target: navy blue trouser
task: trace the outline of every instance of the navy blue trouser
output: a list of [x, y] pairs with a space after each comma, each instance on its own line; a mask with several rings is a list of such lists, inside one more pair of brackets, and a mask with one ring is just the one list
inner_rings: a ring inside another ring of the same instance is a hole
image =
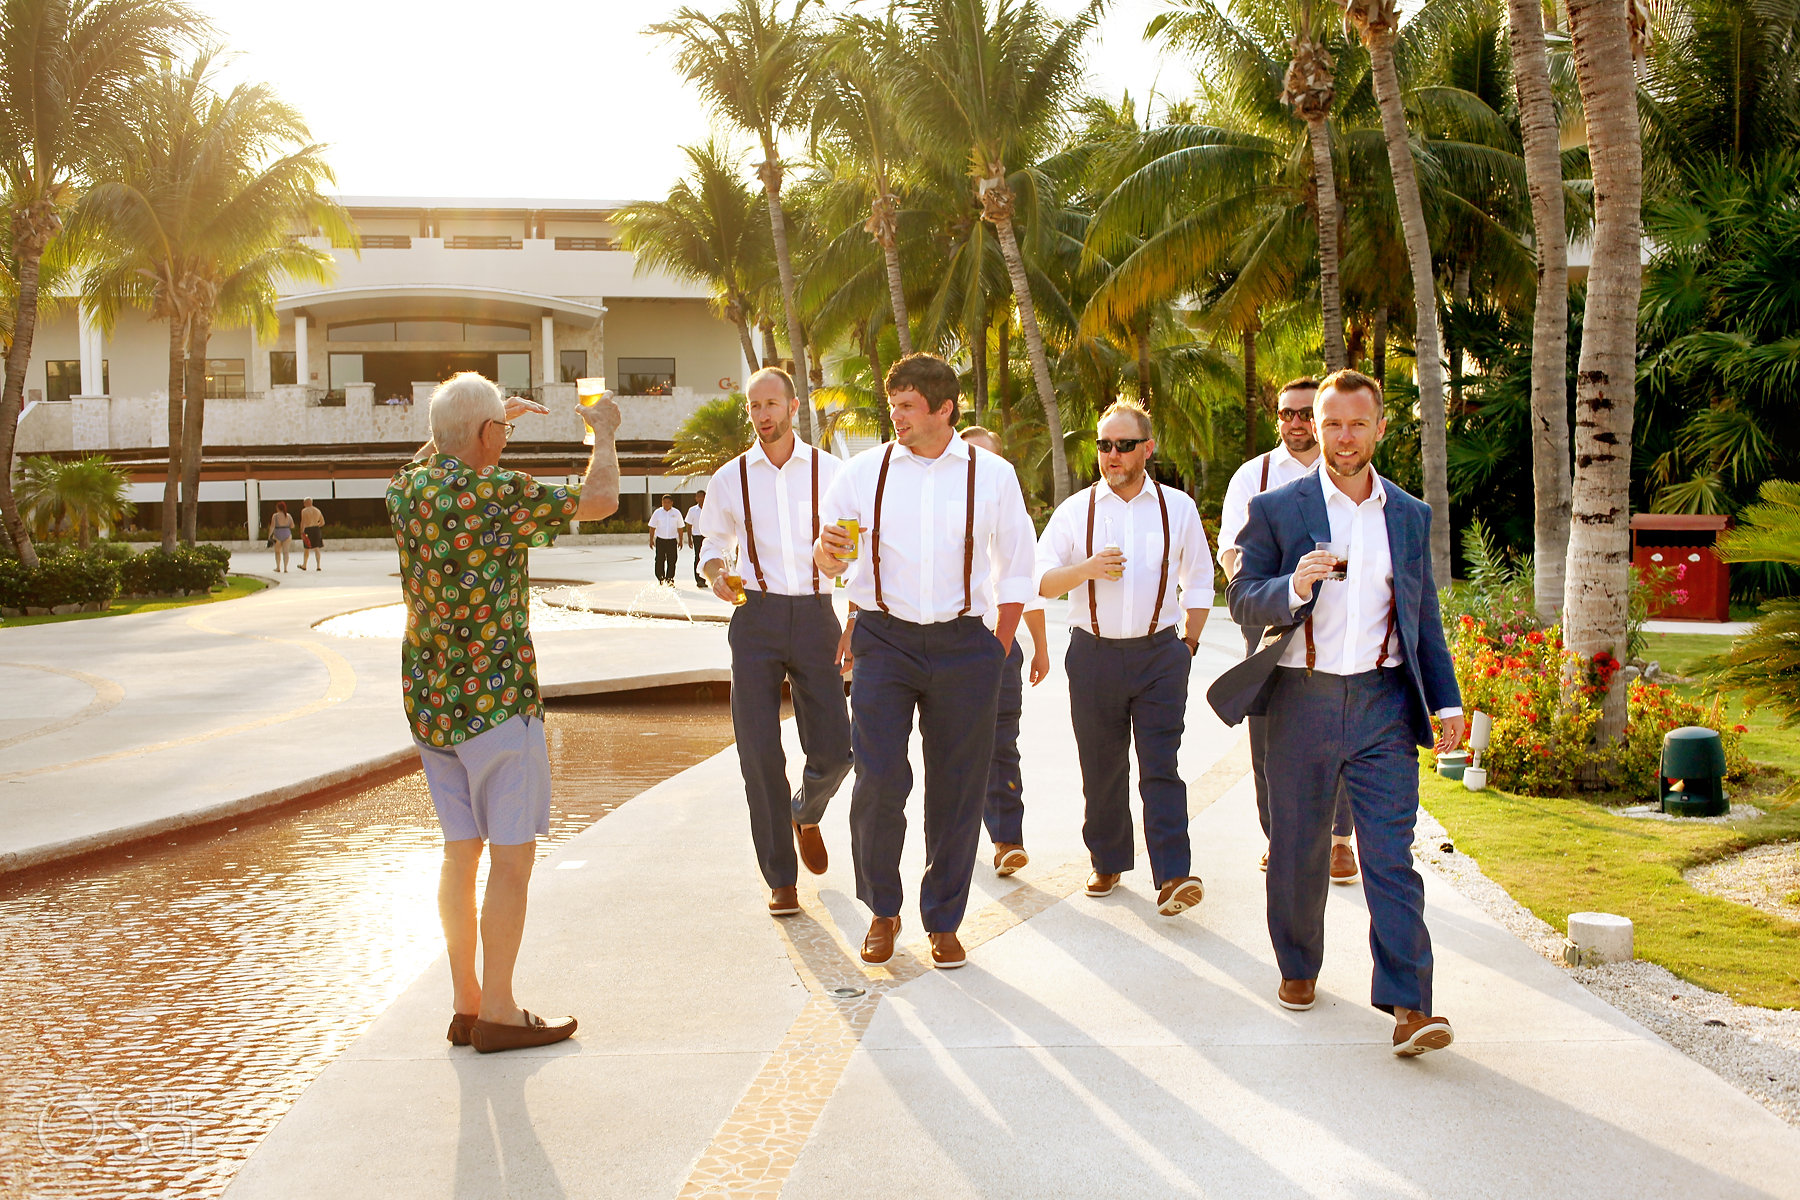
[[1387, 1011], [1399, 1006], [1430, 1012], [1433, 958], [1423, 915], [1423, 883], [1410, 855], [1418, 807], [1418, 754], [1408, 716], [1407, 682], [1401, 669], [1378, 669], [1350, 677], [1279, 667], [1265, 717], [1270, 744], [1279, 750], [1267, 759], [1272, 829], [1267, 886], [1267, 914], [1272, 943], [1283, 979], [1316, 980], [1322, 963], [1331, 819], [1340, 785], [1355, 813], [1374, 967], [1371, 1003]]
[[[1248, 729], [1252, 774], [1260, 824], [1266, 839], [1270, 831], [1270, 818], [1265, 760], [1267, 752], [1267, 733], [1264, 718], [1252, 715], [1246, 718]], [[1348, 796], [1340, 789], [1336, 804], [1332, 834], [1341, 837], [1351, 837], [1355, 831], [1354, 818]], [[1246, 641], [1247, 655], [1256, 651], [1260, 644], [1261, 628], [1241, 625]]]
[[679, 543], [678, 539], [657, 537], [654, 541], [654, 556], [655, 576], [658, 582], [673, 582], [678, 558]]
[[691, 535], [691, 541], [693, 553], [693, 566], [694, 576], [697, 584], [703, 584], [704, 578], [701, 568], [704, 539], [697, 535]]
[[954, 932], [964, 916], [979, 839], [1004, 656], [999, 640], [975, 617], [925, 625], [903, 621], [882, 612], [863, 610], [855, 620], [852, 641], [854, 668], [851, 701], [855, 771], [850, 818], [858, 898], [878, 917], [898, 917], [905, 897], [898, 868], [906, 833], [906, 806], [915, 782], [907, 753], [916, 711], [924, 756], [923, 822], [927, 862], [918, 900], [926, 932]]
[[1134, 843], [1129, 798], [1129, 751], [1135, 739], [1146, 846], [1157, 885], [1192, 874], [1186, 785], [1179, 772], [1178, 754], [1184, 730], [1192, 656], [1172, 626], [1149, 638], [1099, 639], [1084, 629], [1073, 629], [1065, 663], [1085, 799], [1084, 837], [1096, 872], [1123, 874], [1134, 866]]
[[[839, 671], [834, 661], [841, 630], [829, 596], [783, 596], [749, 588], [745, 604], [733, 611], [728, 638], [732, 653], [731, 703], [734, 729], [759, 865], [769, 888], [794, 886], [798, 867], [791, 822], [816, 825], [851, 768], [851, 732]], [[800, 789], [790, 792], [780, 728], [782, 683], [789, 681], [797, 729], [806, 760]]]
[[1022, 824], [1023, 814], [1021, 761], [1018, 745], [1022, 708], [1024, 660], [1021, 637], [1016, 637], [1002, 668], [996, 715], [995, 741], [988, 774], [984, 818], [990, 840], [996, 844], [1023, 844]]

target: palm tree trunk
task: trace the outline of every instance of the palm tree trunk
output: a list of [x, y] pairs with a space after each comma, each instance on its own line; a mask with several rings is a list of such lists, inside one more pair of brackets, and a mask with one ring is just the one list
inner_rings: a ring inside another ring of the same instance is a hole
[[1012, 379], [1010, 369], [1011, 331], [1010, 313], [1003, 313], [997, 336], [998, 399], [1004, 424], [1010, 425], [1012, 418]]
[[179, 521], [178, 490], [181, 477], [184, 418], [185, 370], [187, 321], [183, 316], [170, 315], [167, 422], [168, 428], [168, 466], [162, 506], [162, 549], [171, 553], [176, 549]]
[[761, 362], [763, 367], [778, 367], [780, 363], [779, 349], [775, 337], [773, 321], [765, 317], [758, 325], [763, 344]]
[[1328, 121], [1321, 117], [1307, 122], [1317, 200], [1317, 217], [1320, 266], [1320, 289], [1323, 320], [1323, 352], [1328, 372], [1343, 369], [1348, 363], [1345, 341], [1339, 262], [1339, 225], [1334, 171]]
[[796, 300], [796, 286], [784, 215], [780, 204], [781, 168], [773, 140], [765, 137], [764, 144], [766, 159], [758, 168], [764, 183], [777, 259], [791, 350], [795, 363], [794, 382], [799, 402], [799, 437], [810, 444], [814, 442], [810, 380], [807, 368], [806, 344]]
[[[754, 366], [759, 360], [744, 310], [741, 305], [732, 304], [729, 314], [740, 336], [740, 344], [744, 357], [744, 361], [747, 366]], [[744, 384], [748, 387], [748, 379]]]
[[1371, 361], [1373, 377], [1386, 388], [1386, 365], [1389, 337], [1389, 308], [1384, 302], [1377, 308], [1372, 326], [1372, 335], [1373, 347]]
[[1533, 212], [1538, 274], [1533, 333], [1531, 400], [1532, 458], [1534, 489], [1534, 596], [1539, 617], [1554, 622], [1562, 606], [1570, 530], [1571, 489], [1567, 403], [1568, 266], [1564, 200], [1559, 139], [1546, 50], [1543, 6], [1539, 0], [1510, 0], [1512, 56], [1524, 147], [1524, 159]]
[[1148, 328], [1148, 316], [1143, 317], [1143, 327], [1134, 330], [1133, 335], [1135, 344], [1139, 397], [1140, 404], [1148, 411], [1154, 411], [1154, 385], [1151, 362]]
[[1256, 359], [1256, 326], [1246, 327], [1242, 334], [1242, 354], [1244, 369], [1244, 420], [1245, 424], [1243, 460], [1248, 461], [1255, 453], [1256, 420], [1259, 404]]
[[14, 229], [15, 253], [18, 269], [12, 340], [6, 359], [4, 387], [0, 394], [0, 520], [23, 566], [36, 569], [40, 560], [19, 512], [12, 484], [17, 428], [23, 405], [24, 385], [32, 350], [38, 313], [40, 266], [42, 252], [49, 235], [34, 231], [29, 209], [16, 217]]
[[892, 439], [892, 428], [888, 416], [885, 374], [880, 358], [879, 331], [865, 326], [863, 332], [863, 347], [871, 375], [871, 396], [880, 440], [884, 443]]
[[[1461, 343], [1456, 341], [1452, 330], [1446, 330], [1447, 356], [1449, 360], [1449, 382], [1451, 411], [1461, 416], [1464, 408], [1464, 348]], [[1454, 271], [1452, 289], [1452, 302], [1458, 306], [1466, 304], [1470, 296], [1472, 266], [1466, 261], [1457, 265]]]
[[[1031, 363], [1050, 443], [1054, 503], [1059, 504], [1072, 493], [1071, 480], [1061, 419], [1044, 343], [1036, 318], [1028, 281], [1010, 215], [994, 223], [1010, 278]], [[1010, 188], [1006, 202], [1010, 209]]]
[[973, 411], [973, 422], [978, 425], [985, 425], [985, 413], [988, 407], [988, 383], [987, 326], [985, 306], [978, 319], [979, 323], [970, 339]]
[[896, 328], [898, 344], [903, 357], [914, 353], [904, 289], [895, 225], [894, 199], [883, 184], [882, 195], [873, 204], [872, 220], [880, 225], [875, 234], [883, 253], [889, 289], [890, 305]]
[[[1586, 660], [1603, 651], [1624, 658], [1629, 584], [1629, 485], [1634, 412], [1637, 321], [1641, 287], [1641, 227], [1642, 159], [1626, 0], [1569, 0], [1570, 33], [1588, 135], [1595, 199], [1595, 226], [1576, 393], [1574, 481], [1563, 618], [1565, 644]], [[1600, 738], [1617, 738], [1626, 720], [1623, 672], [1619, 673], [1605, 699]]]
[[203, 462], [203, 425], [204, 419], [206, 356], [212, 322], [210, 315], [202, 314], [191, 319], [187, 342], [182, 433], [182, 465], [180, 515], [180, 538], [190, 546], [197, 542], [197, 509], [200, 478]]
[[1375, 88], [1409, 261], [1416, 313], [1415, 350], [1421, 429], [1421, 461], [1425, 497], [1433, 513], [1430, 540], [1433, 573], [1437, 584], [1448, 586], [1451, 576], [1451, 535], [1446, 460], [1446, 423], [1443, 368], [1430, 245], [1394, 57], [1395, 33], [1390, 29], [1373, 30], [1368, 39]]

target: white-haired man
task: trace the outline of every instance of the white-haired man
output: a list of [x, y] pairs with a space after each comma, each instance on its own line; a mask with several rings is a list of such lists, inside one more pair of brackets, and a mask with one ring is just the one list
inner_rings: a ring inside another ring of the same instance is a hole
[[[517, 416], [549, 411], [535, 400], [503, 397], [499, 388], [475, 372], [463, 372], [438, 386], [430, 402], [431, 441], [390, 481], [386, 501], [399, 552], [409, 626], [402, 647], [402, 699], [446, 841], [438, 895], [453, 985], [453, 1017], [447, 1037], [485, 1053], [559, 1041], [575, 1032], [574, 1017], [547, 1020], [521, 1009], [513, 996], [513, 971], [522, 936], [536, 838], [548, 834], [550, 779], [542, 706], [528, 626], [527, 549], [549, 544], [575, 520], [602, 520], [618, 509], [619, 477], [614, 440], [621, 416], [610, 394], [579, 412], [596, 436], [582, 486], [552, 487], [498, 465]], [[489, 845], [490, 874], [477, 921], [476, 873], [484, 841]], [[483, 969], [475, 971], [478, 941]]]

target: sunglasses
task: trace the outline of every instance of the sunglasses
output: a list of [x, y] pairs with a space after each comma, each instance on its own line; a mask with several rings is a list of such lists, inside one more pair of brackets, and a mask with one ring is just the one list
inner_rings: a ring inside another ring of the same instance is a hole
[[1278, 417], [1282, 422], [1309, 421], [1313, 420], [1313, 410], [1310, 406], [1305, 408], [1278, 409]]
[[1144, 438], [1111, 439], [1097, 438], [1095, 444], [1096, 450], [1101, 453], [1111, 453], [1115, 451], [1122, 453], [1130, 453], [1151, 439]]

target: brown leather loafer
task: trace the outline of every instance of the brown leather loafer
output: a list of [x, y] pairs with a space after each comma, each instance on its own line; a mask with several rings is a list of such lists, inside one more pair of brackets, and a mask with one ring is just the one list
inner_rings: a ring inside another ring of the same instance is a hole
[[1330, 853], [1330, 879], [1333, 884], [1349, 884], [1357, 882], [1360, 877], [1358, 862], [1354, 851], [1349, 844], [1333, 844]]
[[1008, 876], [1029, 864], [1029, 858], [1022, 844], [995, 843], [994, 868], [997, 875]]
[[562, 1017], [548, 1020], [525, 1011], [526, 1025], [515, 1025], [476, 1020], [471, 1025], [470, 1041], [474, 1048], [483, 1054], [552, 1044], [567, 1039], [577, 1030], [577, 1020], [573, 1017]]
[[860, 951], [863, 961], [874, 964], [885, 963], [892, 957], [896, 938], [901, 927], [901, 917], [874, 917]]
[[768, 910], [771, 916], [788, 916], [797, 914], [802, 911], [797, 895], [797, 888], [793, 886], [771, 889]]
[[1454, 1035], [1451, 1026], [1445, 1018], [1434, 1016], [1424, 1016], [1414, 1020], [1396, 1023], [1393, 1039], [1393, 1053], [1398, 1056], [1415, 1056], [1430, 1051], [1446, 1048], [1452, 1044]]
[[1269, 863], [1269, 854], [1266, 850], [1262, 855], [1260, 860], [1259, 867], [1262, 872], [1267, 872]]
[[828, 853], [818, 825], [802, 825], [796, 822], [793, 827], [798, 855], [801, 861], [808, 871], [816, 875], [822, 875], [827, 871], [829, 863]]
[[1316, 1000], [1316, 980], [1296, 980], [1282, 979], [1277, 994], [1278, 1003], [1284, 1008], [1294, 1011], [1307, 1011], [1314, 1007]]
[[952, 969], [961, 967], [967, 963], [966, 953], [955, 931], [929, 934], [932, 957], [935, 966], [941, 969]]
[[1158, 911], [1161, 915], [1175, 916], [1190, 908], [1197, 907], [1205, 897], [1203, 881], [1193, 875], [1167, 881], [1159, 890]]
[[1104, 873], [1096, 870], [1091, 873], [1086, 885], [1085, 894], [1092, 898], [1100, 898], [1110, 895], [1121, 879], [1121, 873]]
[[447, 1032], [447, 1039], [454, 1046], [470, 1046], [470, 1031], [479, 1014], [454, 1013]]

